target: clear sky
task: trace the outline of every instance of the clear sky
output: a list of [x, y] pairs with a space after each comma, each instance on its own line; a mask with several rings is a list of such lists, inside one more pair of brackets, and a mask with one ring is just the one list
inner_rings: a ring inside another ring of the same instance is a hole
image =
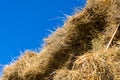
[[75, 7], [83, 7], [85, 3], [85, 0], [0, 0], [0, 68], [2, 68], [2, 65], [8, 64], [14, 59], [20, 55], [20, 51], [23, 52], [27, 49], [34, 50], [39, 50], [43, 42], [43, 38], [47, 37], [50, 32], [48, 31], [50, 30], [54, 30], [57, 26], [61, 26], [63, 25], [63, 21], [65, 18], [64, 14], [71, 15], [73, 12]]

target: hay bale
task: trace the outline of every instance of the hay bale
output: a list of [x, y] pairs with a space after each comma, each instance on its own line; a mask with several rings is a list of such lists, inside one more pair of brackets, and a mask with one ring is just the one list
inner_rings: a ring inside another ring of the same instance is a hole
[[117, 51], [114, 47], [114, 49], [110, 49], [107, 51], [100, 50], [97, 52], [90, 53], [86, 53], [83, 55], [78, 57], [78, 59], [74, 62], [74, 66], [73, 66], [72, 70], [65, 69], [57, 70], [53, 78], [53, 80], [120, 80], [120, 53], [118, 49]]
[[[36, 54], [33, 52], [27, 52], [29, 51], [25, 52], [25, 54], [21, 56], [18, 60], [13, 63], [9, 65], [6, 65], [3, 71], [4, 76], [3, 74], [2, 79], [3, 80], [25, 80], [26, 79], [24, 73], [29, 67], [30, 69], [32, 64], [33, 65], [34, 65], [35, 62], [33, 62], [39, 60], [37, 59], [36, 58], [37, 54]], [[35, 68], [33, 66], [32, 67]]]

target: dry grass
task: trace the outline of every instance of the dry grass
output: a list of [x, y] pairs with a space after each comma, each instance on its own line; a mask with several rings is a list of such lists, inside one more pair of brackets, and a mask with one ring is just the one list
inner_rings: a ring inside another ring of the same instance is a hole
[[72, 69], [73, 70], [63, 69], [58, 70], [53, 74], [55, 74], [53, 80], [120, 80], [120, 53], [118, 49], [119, 48], [112, 48], [107, 51], [104, 51], [100, 49], [99, 51], [92, 53], [86, 53], [83, 55], [78, 57], [76, 61], [75, 60], [74, 65]]
[[[88, 0], [86, 5], [84, 9], [81, 11], [69, 17], [68, 18], [63, 26], [63, 27], [57, 29], [49, 38], [45, 39], [46, 43], [42, 50], [39, 54], [35, 54], [34, 52], [27, 52], [23, 55], [15, 62], [9, 65], [4, 68], [4, 72], [2, 78], [2, 80], [119, 80], [120, 78], [120, 54], [119, 50], [120, 46], [118, 43], [120, 42], [120, 27], [117, 31], [110, 45], [109, 46], [110, 49], [106, 50], [105, 49], [113, 34], [116, 28], [116, 27], [120, 22], [120, 0]], [[116, 48], [110, 48], [114, 46]]]

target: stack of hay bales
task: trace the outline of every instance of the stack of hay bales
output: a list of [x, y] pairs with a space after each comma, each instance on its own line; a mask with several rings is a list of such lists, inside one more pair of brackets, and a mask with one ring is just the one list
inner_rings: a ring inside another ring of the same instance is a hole
[[27, 52], [18, 59], [18, 60], [11, 64], [6, 66], [3, 73], [2, 80], [120, 80], [120, 44], [118, 44], [120, 41], [120, 28], [118, 29], [116, 34], [108, 50], [105, 49], [112, 35], [118, 24], [120, 24], [120, 0], [88, 0], [86, 5], [84, 9], [80, 12], [76, 13], [72, 16], [68, 17], [67, 21], [65, 23], [62, 28], [58, 28], [49, 38], [45, 39], [46, 43], [42, 50], [39, 54], [35, 54], [34, 52]]

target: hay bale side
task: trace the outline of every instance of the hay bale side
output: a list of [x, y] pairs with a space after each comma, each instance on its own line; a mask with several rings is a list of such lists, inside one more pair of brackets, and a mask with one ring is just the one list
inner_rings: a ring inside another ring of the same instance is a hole
[[74, 63], [73, 69], [71, 70], [65, 69], [57, 70], [54, 74], [53, 80], [120, 80], [120, 53], [118, 49], [113, 48], [111, 49], [107, 50], [109, 51], [104, 51], [100, 49], [99, 51], [92, 53], [86, 53], [83, 55], [78, 57], [78, 58]]
[[27, 69], [31, 67], [31, 65], [32, 65], [36, 66], [34, 64], [37, 60], [38, 62], [38, 58], [36, 61], [36, 58], [37, 54], [33, 52], [27, 52], [29, 51], [25, 52], [25, 55], [22, 55], [18, 60], [13, 63], [9, 64], [11, 65], [6, 65], [3, 71], [4, 76], [3, 74], [2, 79], [3, 80], [30, 80], [28, 79], [27, 79], [23, 76], [25, 76], [24, 73]]

